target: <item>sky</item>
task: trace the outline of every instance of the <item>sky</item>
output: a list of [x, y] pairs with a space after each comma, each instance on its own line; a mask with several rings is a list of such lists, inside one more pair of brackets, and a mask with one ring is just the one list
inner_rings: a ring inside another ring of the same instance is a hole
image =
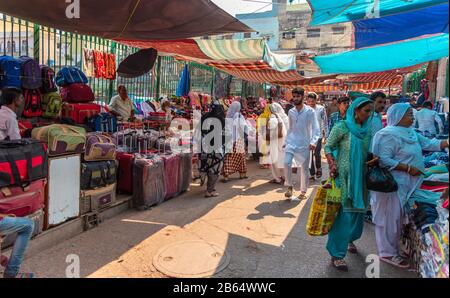
[[[272, 9], [271, 0], [252, 0], [248, 1], [242, 0], [212, 0], [214, 3], [229, 13], [234, 16], [237, 14], [248, 13], [252, 13], [256, 11], [261, 12], [268, 11]], [[295, 0], [294, 3], [302, 3], [306, 2], [306, 0]]]

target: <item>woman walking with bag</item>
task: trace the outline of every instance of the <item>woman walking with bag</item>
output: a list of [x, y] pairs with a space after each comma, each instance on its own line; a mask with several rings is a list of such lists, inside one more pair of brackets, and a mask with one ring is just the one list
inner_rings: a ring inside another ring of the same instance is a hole
[[[373, 218], [373, 222], [376, 226], [375, 230], [378, 253], [382, 261], [401, 268], [409, 268], [408, 261], [399, 254], [399, 245], [405, 212], [408, 208], [408, 200], [420, 192], [427, 192], [419, 189], [423, 181], [423, 174], [425, 170], [422, 150], [439, 151], [449, 146], [448, 141], [436, 140], [430, 140], [415, 132], [412, 126], [414, 120], [413, 111], [409, 103], [397, 103], [390, 107], [387, 113], [388, 126], [377, 133], [374, 138], [372, 149], [373, 153], [379, 156], [381, 166], [389, 169], [398, 186], [398, 191], [386, 193], [371, 191], [371, 202]], [[425, 193], [425, 197], [432, 198], [434, 193]]]
[[[364, 223], [364, 217], [369, 204], [368, 199], [368, 193], [365, 181], [367, 167], [366, 163], [371, 139], [371, 130], [370, 126], [373, 109], [373, 104], [371, 100], [367, 98], [357, 98], [351, 105], [347, 112], [346, 119], [336, 124], [330, 133], [325, 150], [330, 170], [331, 177], [336, 179], [341, 190], [341, 207], [330, 231], [328, 235], [327, 249], [331, 256], [332, 265], [339, 270], [344, 271], [348, 271], [348, 267], [344, 259], [347, 253], [357, 253], [357, 249], [353, 242], [360, 238], [362, 234]], [[334, 150], [337, 150], [337, 161], [333, 155]], [[372, 164], [377, 160], [372, 160], [367, 164]]]
[[272, 114], [269, 119], [267, 126], [266, 137], [268, 141], [269, 145], [269, 158], [271, 162], [271, 169], [273, 178], [270, 182], [275, 184], [279, 184], [283, 185], [285, 180], [284, 169], [284, 165], [285, 151], [283, 147], [284, 145], [288, 129], [289, 129], [289, 119], [285, 112], [280, 104], [276, 103], [272, 103], [269, 107]]

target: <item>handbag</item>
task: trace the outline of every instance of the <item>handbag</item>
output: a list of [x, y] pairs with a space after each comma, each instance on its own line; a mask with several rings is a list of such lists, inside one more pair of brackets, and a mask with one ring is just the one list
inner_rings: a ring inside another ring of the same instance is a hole
[[366, 177], [366, 181], [367, 189], [371, 191], [386, 193], [394, 192], [398, 190], [398, 185], [396, 181], [389, 170], [385, 168], [378, 166], [368, 167], [368, 171]]
[[[283, 132], [283, 124], [281, 120], [279, 119], [278, 115], [274, 114], [277, 119], [278, 125], [277, 123], [278, 135], [277, 133], [278, 139], [279, 139], [284, 137]], [[269, 142], [270, 142], [271, 136], [271, 132], [268, 124], [267, 122], [266, 129], [266, 141]]]

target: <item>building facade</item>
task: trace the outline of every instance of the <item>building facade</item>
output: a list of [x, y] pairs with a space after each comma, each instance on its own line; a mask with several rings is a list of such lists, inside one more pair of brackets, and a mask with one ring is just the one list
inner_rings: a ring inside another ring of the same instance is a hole
[[310, 52], [320, 55], [335, 53], [351, 50], [353, 41], [353, 28], [351, 22], [337, 24], [309, 27], [312, 12], [307, 2], [300, 4], [285, 4], [278, 10], [285, 12], [280, 14], [279, 25], [279, 50], [294, 50]]

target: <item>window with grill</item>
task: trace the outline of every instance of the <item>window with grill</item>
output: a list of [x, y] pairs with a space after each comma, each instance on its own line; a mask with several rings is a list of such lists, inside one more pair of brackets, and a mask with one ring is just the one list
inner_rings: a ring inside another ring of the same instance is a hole
[[345, 27], [333, 27], [332, 29], [333, 35], [341, 35], [345, 33]]
[[244, 32], [244, 38], [248, 39], [251, 38], [251, 33], [250, 32], [246, 32], [245, 34]]
[[316, 29], [307, 29], [307, 38], [313, 38], [320, 37], [320, 28], [318, 29], [314, 28]]
[[282, 34], [283, 39], [294, 39], [295, 37], [295, 32], [293, 31], [289, 31], [291, 32], [283, 32], [283, 36]]

